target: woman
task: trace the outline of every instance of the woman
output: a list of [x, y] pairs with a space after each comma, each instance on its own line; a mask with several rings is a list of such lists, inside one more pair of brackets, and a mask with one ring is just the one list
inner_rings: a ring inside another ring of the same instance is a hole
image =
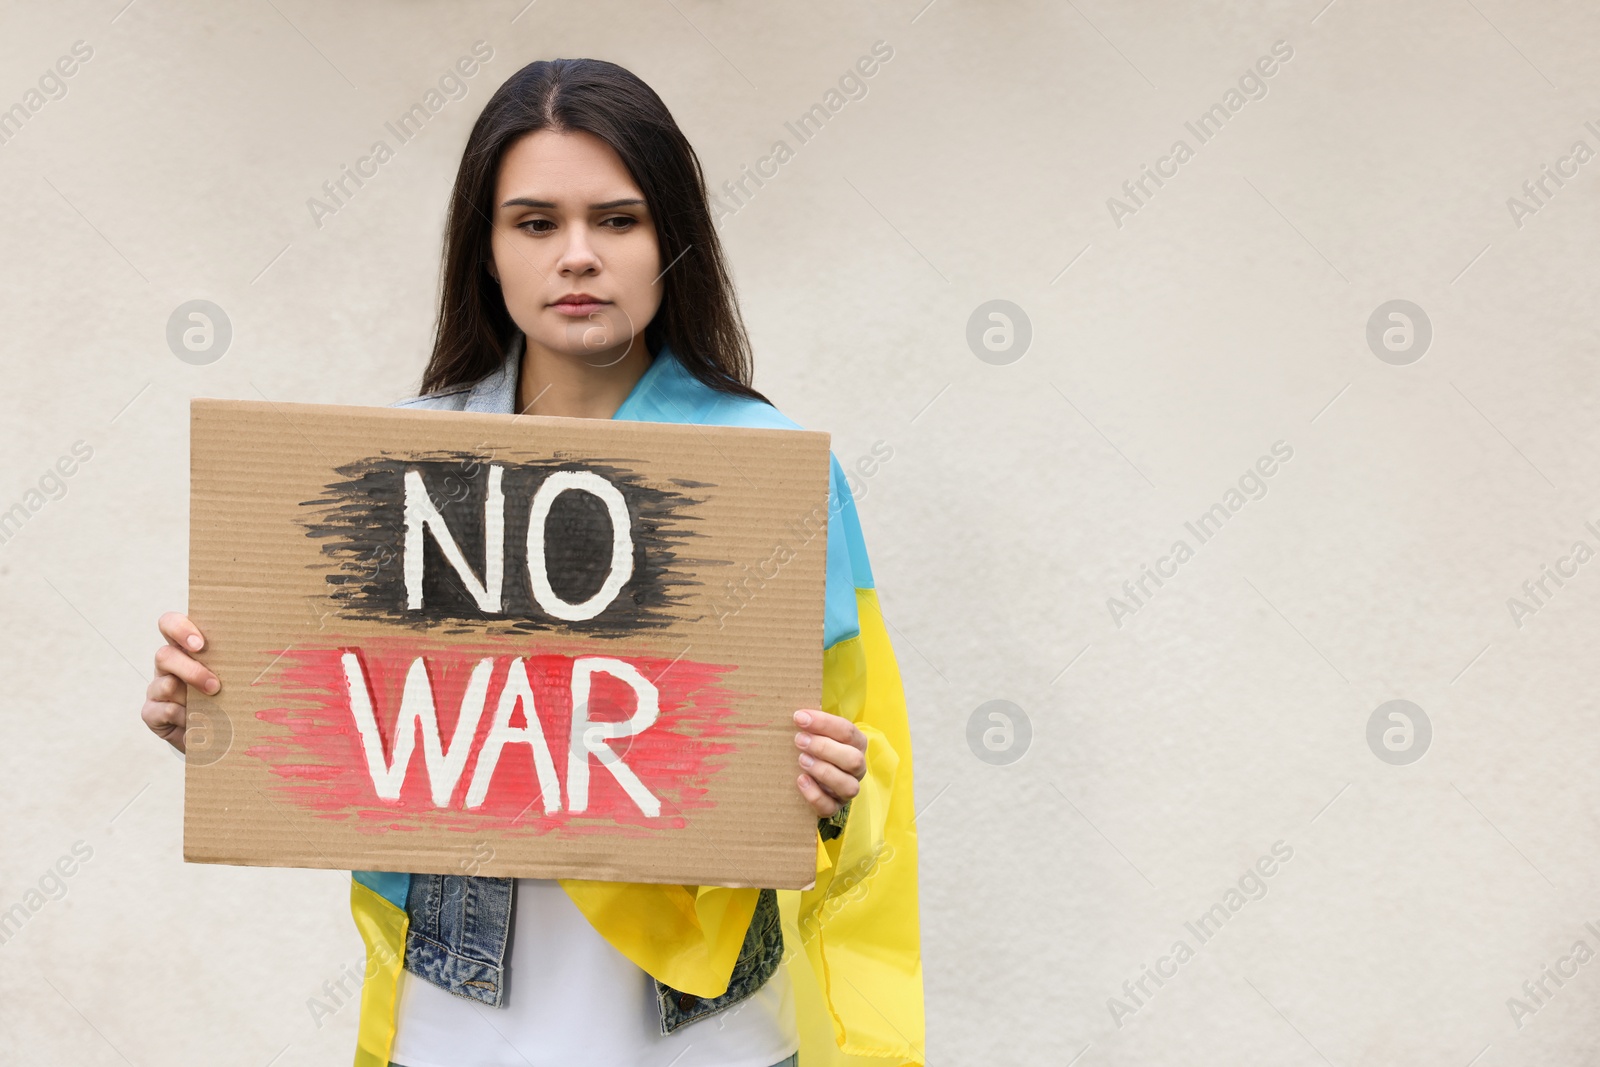
[[[351, 910], [369, 950], [356, 1062], [359, 1067], [486, 1067], [558, 1064], [723, 1067], [925, 1062], [910, 745], [897, 668], [882, 624], [860, 527], [840, 463], [832, 458], [822, 709], [796, 710], [797, 788], [819, 817], [816, 886], [804, 891], [354, 871]], [[629, 71], [601, 60], [560, 60], [528, 64], [496, 92], [473, 128], [458, 173], [449, 214], [436, 345], [412, 407], [798, 429], [750, 386], [749, 348], [711, 218], [698, 159], [657, 95]], [[152, 730], [182, 750], [188, 685], [215, 694], [222, 683], [195, 656], [205, 639], [186, 616], [168, 612], [142, 717]]]

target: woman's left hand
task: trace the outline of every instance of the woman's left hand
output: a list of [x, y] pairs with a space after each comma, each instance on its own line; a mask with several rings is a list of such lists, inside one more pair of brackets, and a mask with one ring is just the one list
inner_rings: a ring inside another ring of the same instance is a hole
[[798, 779], [798, 789], [821, 818], [833, 815], [859, 791], [859, 782], [865, 776], [867, 738], [849, 719], [813, 709], [799, 709], [794, 714], [795, 721], [801, 728], [794, 739], [800, 751], [798, 760], [803, 772]]

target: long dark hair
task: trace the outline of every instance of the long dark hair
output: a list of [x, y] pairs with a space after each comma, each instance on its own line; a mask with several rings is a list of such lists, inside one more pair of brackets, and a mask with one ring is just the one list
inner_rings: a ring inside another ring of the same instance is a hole
[[612, 146], [641, 190], [655, 224], [662, 263], [667, 264], [661, 307], [645, 329], [645, 343], [653, 356], [666, 343], [695, 378], [720, 391], [766, 401], [752, 386], [751, 349], [709, 210], [704, 178], [697, 156], [659, 96], [633, 73], [615, 63], [592, 59], [558, 59], [529, 63], [497, 89], [472, 128], [456, 177], [444, 240], [441, 299], [433, 351], [421, 384], [425, 394], [478, 381], [501, 365], [516, 328], [489, 270], [496, 184], [503, 155], [518, 138], [538, 130], [587, 131]]

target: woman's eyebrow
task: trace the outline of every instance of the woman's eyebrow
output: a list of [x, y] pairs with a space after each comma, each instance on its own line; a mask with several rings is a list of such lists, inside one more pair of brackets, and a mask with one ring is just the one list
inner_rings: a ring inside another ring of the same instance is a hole
[[[522, 197], [506, 200], [502, 207], [521, 206], [544, 209], [554, 209], [558, 206], [554, 202]], [[645, 206], [645, 200], [638, 198], [625, 198], [589, 205], [589, 210], [605, 210], [625, 206]]]

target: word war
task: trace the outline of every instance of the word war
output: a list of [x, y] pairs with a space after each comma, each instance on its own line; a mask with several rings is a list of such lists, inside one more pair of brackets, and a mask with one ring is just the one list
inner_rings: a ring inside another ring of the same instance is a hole
[[472, 813], [483, 817], [473, 825], [536, 826], [541, 816], [588, 815], [639, 825], [700, 806], [704, 783], [732, 750], [737, 732], [726, 708], [738, 698], [717, 683], [727, 668], [685, 660], [548, 653], [521, 655], [459, 649], [418, 654], [403, 642], [367, 640], [360, 649], [286, 650], [284, 678], [301, 699], [259, 715], [291, 732], [250, 750], [290, 784], [286, 794], [335, 818], [355, 817], [381, 827], [431, 813]]

